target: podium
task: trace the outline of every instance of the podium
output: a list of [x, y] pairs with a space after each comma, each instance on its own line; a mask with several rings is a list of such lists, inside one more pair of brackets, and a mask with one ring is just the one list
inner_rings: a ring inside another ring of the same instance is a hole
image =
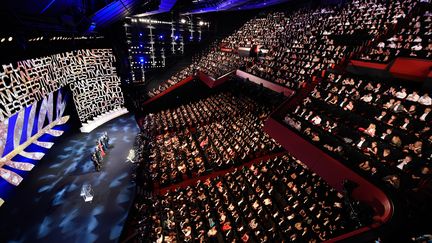
[[81, 191], [80, 196], [83, 197], [84, 201], [86, 202], [90, 202], [94, 199], [93, 198], [94, 193], [90, 184], [84, 184], [82, 187]]

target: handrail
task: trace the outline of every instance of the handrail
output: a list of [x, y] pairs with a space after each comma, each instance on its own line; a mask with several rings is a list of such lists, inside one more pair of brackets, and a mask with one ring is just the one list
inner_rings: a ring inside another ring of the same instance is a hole
[[377, 228], [391, 220], [394, 209], [391, 199], [379, 188], [325, 152], [297, 134], [289, 128], [279, 122], [271, 116], [265, 123], [264, 129], [271, 137], [277, 141], [295, 157], [304, 163], [313, 171], [320, 175], [327, 183], [340, 192], [344, 192], [343, 183], [346, 180], [352, 181], [358, 185], [353, 191], [351, 196], [355, 199], [367, 204], [374, 210], [375, 214], [373, 218], [374, 222], [370, 225], [345, 234], [328, 241], [333, 242], [347, 239], [368, 231], [371, 229]]

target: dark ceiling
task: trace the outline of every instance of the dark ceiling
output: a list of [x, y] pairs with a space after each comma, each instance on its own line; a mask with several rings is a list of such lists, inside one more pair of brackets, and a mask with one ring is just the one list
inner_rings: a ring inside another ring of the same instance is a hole
[[220, 11], [248, 9], [265, 7], [280, 3], [290, 1], [288, 0], [24, 0], [16, 1], [8, 0], [3, 3], [0, 12], [3, 20], [0, 24], [0, 37], [16, 34], [31, 36], [35, 36], [42, 33], [59, 33], [88, 34], [105, 28], [113, 23], [132, 15], [146, 16], [169, 12], [175, 12], [181, 14], [195, 14]]

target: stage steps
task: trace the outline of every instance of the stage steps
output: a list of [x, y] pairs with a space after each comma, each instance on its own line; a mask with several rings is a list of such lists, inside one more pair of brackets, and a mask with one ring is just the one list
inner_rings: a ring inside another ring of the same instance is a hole
[[94, 119], [82, 124], [82, 128], [81, 126], [80, 130], [82, 133], [89, 133], [98, 127], [107, 122], [113, 119], [128, 113], [129, 111], [125, 108], [120, 107], [110, 111], [102, 114], [95, 117]]

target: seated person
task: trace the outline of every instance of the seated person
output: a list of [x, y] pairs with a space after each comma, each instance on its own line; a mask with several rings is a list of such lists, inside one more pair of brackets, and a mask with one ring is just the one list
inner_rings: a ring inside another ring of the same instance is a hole
[[363, 128], [359, 128], [360, 131], [372, 137], [374, 137], [376, 132], [376, 125], [372, 123], [368, 126], [369, 127], [365, 129]]
[[365, 161], [359, 164], [359, 168], [362, 169], [362, 170], [367, 172], [371, 170], [371, 166], [369, 165], [369, 161]]
[[407, 100], [414, 102], [417, 102], [418, 101], [420, 97], [415, 90], [414, 92], [413, 90], [413, 93], [409, 94], [406, 99]]
[[365, 136], [360, 136], [360, 139], [355, 143], [354, 144], [358, 149], [363, 150], [367, 149], [367, 146], [368, 148], [370, 144], [369, 141], [367, 141]]
[[430, 106], [432, 105], [432, 101], [431, 97], [429, 97], [428, 93], [426, 93], [418, 99], [418, 103], [419, 103], [426, 106]]

